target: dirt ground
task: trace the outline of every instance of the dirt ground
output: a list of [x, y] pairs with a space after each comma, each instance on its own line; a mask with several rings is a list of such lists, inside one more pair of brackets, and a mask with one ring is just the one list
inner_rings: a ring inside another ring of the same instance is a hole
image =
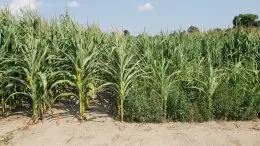
[[60, 109], [56, 110], [54, 114], [59, 112], [61, 117], [59, 125], [57, 123], [56, 115], [53, 117], [47, 117], [43, 122], [39, 122], [39, 124], [27, 126], [30, 119], [29, 117], [21, 115], [16, 115], [10, 116], [4, 119], [0, 119], [0, 145], [17, 146], [71, 146], [81, 146], [85, 145], [92, 146], [137, 146], [162, 146], [179, 145], [183, 146], [187, 145], [212, 146], [218, 145], [241, 146], [260, 146], [260, 120], [253, 121], [237, 122], [219, 122], [193, 123], [183, 123], [177, 122], [158, 124], [142, 124], [118, 122], [113, 120], [113, 119], [103, 112], [93, 110], [88, 115], [88, 121], [80, 122], [75, 118], [71, 112], [65, 109]]

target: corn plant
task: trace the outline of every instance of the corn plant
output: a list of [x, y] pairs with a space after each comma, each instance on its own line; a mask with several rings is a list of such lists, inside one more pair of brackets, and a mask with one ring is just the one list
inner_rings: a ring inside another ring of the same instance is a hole
[[[5, 116], [6, 116], [7, 104], [7, 99], [6, 99], [9, 93], [8, 91], [13, 85], [8, 78], [9, 75], [14, 71], [12, 67], [12, 66], [14, 63], [13, 59], [11, 59], [13, 54], [11, 53], [16, 53], [11, 49], [17, 47], [18, 42], [17, 44], [15, 37], [15, 28], [14, 24], [15, 22], [9, 11], [5, 10], [4, 9], [1, 13], [1, 17], [0, 22], [2, 24], [4, 24], [0, 26], [0, 94], [2, 106], [2, 115]], [[10, 107], [11, 109], [11, 104]]]
[[108, 81], [110, 84], [110, 88], [111, 88], [116, 92], [117, 98], [117, 102], [118, 108], [117, 106], [118, 113], [117, 111], [118, 119], [121, 121], [125, 120], [124, 119], [124, 101], [131, 91], [131, 85], [135, 78], [140, 75], [140, 71], [138, 65], [139, 65], [139, 61], [137, 60], [133, 60], [135, 59], [135, 55], [133, 54], [129, 54], [131, 53], [126, 50], [130, 50], [131, 44], [129, 44], [128, 40], [123, 38], [120, 34], [116, 34], [113, 40], [114, 42], [109, 51], [112, 51], [110, 52], [111, 53], [107, 52], [104, 53], [110, 53], [107, 55], [108, 62], [107, 62], [102, 63], [105, 65], [103, 71], [109, 75], [109, 79]]
[[155, 92], [155, 93], [162, 102], [160, 103], [163, 103], [162, 108], [164, 112], [164, 117], [166, 120], [167, 116], [167, 104], [170, 91], [174, 83], [178, 82], [177, 81], [176, 75], [181, 71], [177, 70], [174, 70], [169, 67], [171, 67], [173, 63], [168, 59], [165, 56], [169, 54], [165, 54], [165, 50], [168, 49], [167, 46], [162, 45], [161, 48], [156, 49], [156, 45], [163, 43], [164, 40], [158, 39], [148, 42], [146, 42], [147, 44], [145, 49], [147, 50], [146, 53], [147, 53], [143, 60], [145, 60], [143, 63], [145, 69], [146, 67], [146, 74], [144, 77], [148, 79], [153, 92]]
[[[87, 38], [82, 30], [76, 28], [74, 23], [67, 19], [64, 20], [69, 29], [71, 36], [67, 37], [65, 35], [57, 46], [60, 46], [58, 52], [61, 54], [59, 58], [56, 59], [57, 63], [64, 72], [64, 73], [67, 78], [67, 83], [71, 86], [76, 88], [77, 92], [76, 95], [74, 92], [66, 95], [72, 95], [78, 98], [79, 102], [79, 119], [86, 119], [84, 114], [85, 108], [88, 108], [89, 102], [89, 98], [88, 93], [93, 84], [91, 84], [94, 79], [95, 81], [95, 76], [98, 70], [99, 61], [98, 54], [99, 56], [99, 51], [92, 42], [87, 43]], [[64, 47], [70, 48], [68, 49]], [[64, 32], [59, 32], [62, 33]]]

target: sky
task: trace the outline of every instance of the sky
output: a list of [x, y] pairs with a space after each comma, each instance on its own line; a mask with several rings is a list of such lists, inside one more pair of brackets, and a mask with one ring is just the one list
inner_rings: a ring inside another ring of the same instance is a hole
[[72, 17], [78, 22], [82, 24], [91, 24], [93, 23], [98, 24], [103, 31], [111, 31], [113, 28], [118, 27], [129, 30], [131, 34], [136, 35], [145, 31], [149, 34], [157, 34], [163, 31], [185, 30], [191, 25], [196, 26], [203, 31], [210, 29], [231, 27], [234, 16], [243, 13], [253, 13], [260, 16], [260, 0], [0, 0], [0, 8], [9, 7], [12, 13], [16, 16], [19, 12], [18, 9], [29, 8], [38, 11], [43, 17], [50, 19], [63, 13], [67, 9]]

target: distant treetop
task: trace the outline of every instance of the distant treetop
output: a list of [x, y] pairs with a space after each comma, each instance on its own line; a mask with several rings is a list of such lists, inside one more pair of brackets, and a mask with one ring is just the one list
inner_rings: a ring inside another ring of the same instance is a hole
[[194, 26], [190, 26], [187, 31], [189, 33], [196, 33], [200, 32], [198, 27]]
[[233, 26], [235, 27], [239, 26], [246, 27], [260, 27], [260, 20], [258, 20], [258, 15], [254, 14], [239, 14], [239, 15], [234, 17], [233, 22]]

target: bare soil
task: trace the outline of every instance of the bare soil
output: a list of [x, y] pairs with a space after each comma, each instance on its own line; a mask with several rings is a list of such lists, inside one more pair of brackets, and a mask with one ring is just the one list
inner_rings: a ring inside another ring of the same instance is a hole
[[[0, 119], [0, 145], [17, 146], [62, 146], [71, 145], [80, 146], [84, 145], [95, 146], [124, 146], [122, 145], [129, 146], [166, 146], [175, 145], [188, 146], [193, 145], [204, 146], [217, 146], [221, 145], [238, 146], [260, 146], [260, 120], [252, 121], [229, 122], [219, 121], [200, 123], [187, 123], [175, 122], [159, 124], [143, 124], [119, 122], [114, 120], [107, 114], [97, 109], [93, 109], [88, 114], [87, 121], [79, 122], [71, 110], [65, 109], [56, 109], [54, 112], [54, 117], [50, 116], [39, 122], [39, 124], [29, 126], [27, 123], [31, 120], [29, 117], [21, 115], [16, 115], [10, 116], [4, 119]], [[61, 118], [58, 126], [57, 119], [57, 113], [60, 113]]]

